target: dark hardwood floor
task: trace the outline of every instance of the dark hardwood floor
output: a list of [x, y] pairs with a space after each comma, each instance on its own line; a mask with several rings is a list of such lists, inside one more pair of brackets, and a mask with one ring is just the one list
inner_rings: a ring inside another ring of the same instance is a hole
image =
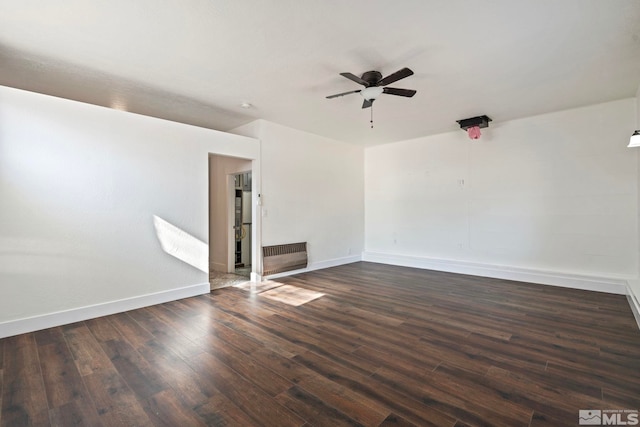
[[221, 289], [206, 295], [0, 340], [0, 426], [257, 426], [415, 426], [577, 426], [579, 410], [640, 409], [640, 332], [624, 296], [365, 263], [358, 263], [281, 279], [285, 287], [262, 286], [262, 294], [236, 288]]

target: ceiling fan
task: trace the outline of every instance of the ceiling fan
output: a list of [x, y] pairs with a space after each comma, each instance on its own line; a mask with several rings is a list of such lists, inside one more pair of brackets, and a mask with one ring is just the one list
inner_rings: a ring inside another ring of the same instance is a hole
[[411, 97], [416, 94], [416, 90], [403, 89], [397, 88], [383, 87], [410, 76], [414, 74], [413, 71], [405, 67], [398, 71], [383, 78], [379, 71], [367, 71], [360, 77], [348, 72], [339, 74], [365, 87], [366, 88], [332, 95], [325, 97], [328, 99], [339, 97], [355, 93], [360, 93], [364, 99], [362, 109], [371, 107], [376, 98], [383, 93], [393, 95], [407, 97]]

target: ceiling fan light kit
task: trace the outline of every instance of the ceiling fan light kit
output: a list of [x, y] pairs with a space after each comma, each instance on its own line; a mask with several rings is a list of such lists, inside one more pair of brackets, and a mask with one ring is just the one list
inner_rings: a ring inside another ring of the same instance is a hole
[[360, 93], [365, 100], [369, 100], [371, 101], [376, 99], [379, 95], [383, 93], [383, 88], [381, 87], [377, 87], [373, 86], [375, 87], [368, 87], [364, 89], [361, 90]]
[[629, 143], [627, 147], [631, 148], [634, 147], [640, 147], [640, 130], [635, 130], [630, 139]]
[[475, 140], [479, 139], [481, 135], [480, 128], [487, 128], [492, 119], [485, 115], [481, 115], [483, 116], [478, 116], [460, 120], [456, 121], [460, 125], [461, 129], [467, 131], [469, 138]]

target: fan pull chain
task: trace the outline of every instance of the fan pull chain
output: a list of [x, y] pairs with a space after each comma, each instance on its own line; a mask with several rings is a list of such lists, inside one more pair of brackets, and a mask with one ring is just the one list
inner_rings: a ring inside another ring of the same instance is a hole
[[370, 108], [370, 117], [371, 129], [373, 129], [373, 103]]

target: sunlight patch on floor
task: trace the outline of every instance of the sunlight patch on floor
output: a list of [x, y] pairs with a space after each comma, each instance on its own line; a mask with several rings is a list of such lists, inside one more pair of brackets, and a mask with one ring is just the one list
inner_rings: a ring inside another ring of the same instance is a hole
[[325, 294], [298, 287], [291, 285], [281, 285], [283, 286], [276, 287], [260, 293], [260, 296], [295, 306], [299, 306], [324, 296]]
[[295, 306], [299, 306], [319, 298], [326, 294], [317, 292], [295, 286], [272, 281], [267, 281], [259, 283], [248, 282], [234, 286], [260, 296], [268, 298], [272, 300]]

